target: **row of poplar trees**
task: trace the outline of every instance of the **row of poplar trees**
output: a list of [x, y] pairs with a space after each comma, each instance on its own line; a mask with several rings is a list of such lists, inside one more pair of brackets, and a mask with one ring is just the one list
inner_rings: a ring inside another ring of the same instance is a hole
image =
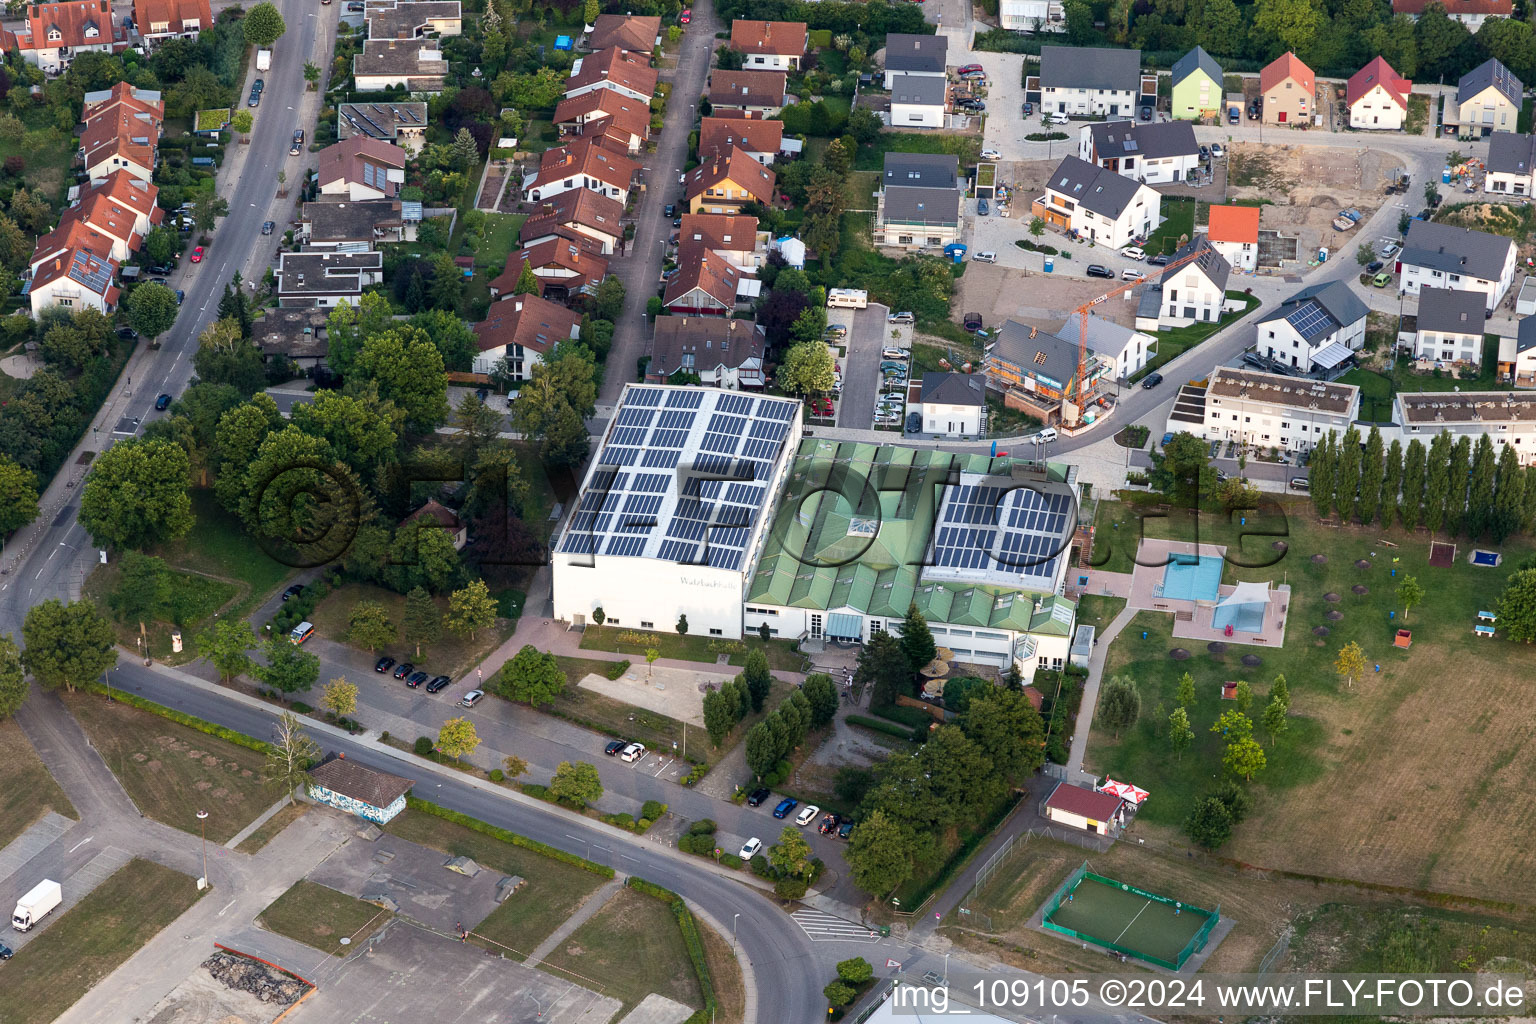
[[1341, 437], [1334, 431], [1311, 453], [1310, 494], [1319, 517], [1337, 516], [1346, 521], [1357, 520], [1367, 525], [1377, 521], [1385, 528], [1397, 523], [1410, 530], [1423, 526], [1432, 532], [1466, 536], [1473, 540], [1486, 536], [1498, 543], [1510, 534], [1536, 531], [1536, 466], [1522, 469], [1514, 447], [1505, 443], [1497, 454], [1488, 434], [1480, 435], [1475, 443], [1466, 435], [1454, 439], [1444, 431], [1433, 438], [1427, 448], [1416, 438], [1404, 448], [1398, 439], [1385, 447], [1379, 430], [1374, 425], [1362, 445], [1359, 430], [1351, 426]]

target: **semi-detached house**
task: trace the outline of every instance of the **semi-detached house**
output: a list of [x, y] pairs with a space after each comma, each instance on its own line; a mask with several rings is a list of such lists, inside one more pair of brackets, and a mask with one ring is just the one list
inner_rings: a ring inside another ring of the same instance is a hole
[[1336, 281], [1303, 288], [1257, 322], [1256, 349], [1277, 364], [1289, 366], [1304, 373], [1330, 375], [1339, 372], [1363, 346], [1368, 307], [1344, 282]]
[[473, 325], [478, 350], [473, 362], [473, 372], [487, 374], [502, 373], [513, 382], [529, 379], [533, 369], [554, 346], [563, 341], [580, 339], [581, 316], [566, 307], [537, 296], [522, 294], [492, 303], [486, 319]]
[[599, 243], [603, 255], [612, 255], [622, 241], [624, 230], [621, 220], [624, 212], [623, 204], [588, 188], [568, 190], [543, 201], [525, 220], [520, 230], [520, 240], [523, 245], [530, 245], [563, 234], [573, 234], [587, 237]]
[[1130, 120], [1086, 124], [1079, 132], [1079, 157], [1084, 160], [1146, 184], [1163, 184], [1194, 179], [1200, 163], [1199, 150], [1192, 124], [1187, 121], [1141, 123]]
[[801, 22], [780, 22], [737, 19], [732, 24], [729, 49], [744, 54], [743, 67], [750, 70], [764, 70], [787, 71], [800, 69], [808, 48], [808, 24]]
[[1144, 97], [1155, 97], [1157, 84], [1155, 75], [1143, 75], [1140, 69], [1140, 50], [1091, 47], [1065, 47], [1048, 45], [1042, 47], [1038, 75], [1026, 78], [1026, 98], [1038, 102], [1042, 112], [1083, 116], [1134, 117]]
[[1160, 195], [1148, 186], [1070, 155], [1050, 174], [1044, 195], [1032, 201], [1032, 215], [1041, 217], [1053, 226], [1102, 245], [1118, 248], [1131, 244], [1133, 239], [1146, 237], [1160, 222]]
[[68, 0], [68, 2], [29, 5], [26, 9], [26, 26], [16, 32], [0, 29], [0, 51], [19, 51], [23, 59], [51, 75], [62, 74], [77, 55], [88, 52], [119, 53], [128, 48], [127, 30], [113, 15], [110, 0]]
[[164, 117], [164, 103], [160, 92], [142, 89], [120, 82], [110, 89], [85, 93], [82, 117], [83, 127], [77, 154], [90, 180], [99, 181], [118, 170], [125, 170], [134, 177], [147, 182], [153, 177]]
[[699, 135], [698, 154], [701, 160], [717, 152], [726, 153], [733, 147], [739, 147], [765, 166], [771, 165], [784, 149], [783, 121], [716, 117], [701, 118]]
[[768, 117], [778, 113], [784, 105], [787, 75], [778, 71], [728, 71], [716, 69], [710, 73], [708, 99], [713, 112], [738, 112], [749, 116]]
[[686, 174], [685, 196], [689, 213], [733, 214], [748, 202], [767, 205], [773, 201], [776, 174], [739, 147], [732, 147], [727, 155], [717, 152], [709, 156], [704, 163]]
[[676, 373], [695, 373], [703, 386], [728, 390], [761, 389], [766, 386], [765, 365], [766, 335], [761, 326], [740, 318], [711, 316], [664, 316], [656, 317], [646, 380], [651, 383], [665, 383]]
[[134, 27], [142, 40], [150, 44], [173, 38], [196, 39], [201, 29], [210, 27], [214, 24], [209, 0], [133, 0]]
[[1422, 286], [1476, 290], [1483, 293], [1489, 312], [1498, 306], [1513, 282], [1516, 260], [1516, 246], [1512, 239], [1471, 229], [1414, 219], [1396, 261], [1400, 289], [1410, 295], [1418, 295]]
[[1489, 151], [1485, 163], [1484, 190], [1489, 193], [1522, 196], [1536, 195], [1536, 135], [1507, 132], [1496, 132], [1489, 138]]

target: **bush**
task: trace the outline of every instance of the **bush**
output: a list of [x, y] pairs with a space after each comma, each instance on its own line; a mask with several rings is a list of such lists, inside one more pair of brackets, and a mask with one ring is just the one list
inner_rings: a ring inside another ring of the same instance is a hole
[[850, 724], [861, 726], [875, 731], [909, 740], [912, 734], [912, 728], [892, 722], [859, 715], [847, 715], [845, 721]]
[[[257, 752], [266, 753], [273, 749], [270, 744], [252, 738], [223, 726], [217, 725], [126, 692], [115, 687], [109, 694], [116, 701], [160, 716], [166, 719]], [[108, 689], [97, 681], [82, 685], [82, 689], [97, 693], [106, 694]]]
[[724, 866], [733, 869], [740, 869], [743, 863], [739, 856], [729, 853], [722, 853], [719, 859], [719, 863]]
[[489, 780], [495, 783], [501, 783], [505, 777], [504, 772], [498, 768], [492, 768], [489, 773]]
[[689, 835], [713, 835], [717, 829], [717, 823], [711, 819], [701, 819], [692, 823], [687, 830]]
[[695, 764], [686, 777], [682, 781], [682, 785], [691, 786], [703, 778], [707, 772], [707, 767], [702, 764]]
[[521, 788], [524, 794], [535, 798], [549, 802], [555, 802], [553, 797], [549, 793], [548, 787], [544, 785], [535, 783], [524, 783]]
[[656, 800], [648, 800], [644, 802], [640, 816], [653, 822], [668, 812], [668, 805]]
[[612, 868], [592, 862], [549, 845], [489, 824], [479, 820], [412, 796], [408, 796], [408, 807], [466, 827], [501, 841], [583, 869], [606, 878], [613, 878], [615, 873]]
[[776, 873], [767, 856], [766, 855], [753, 857], [748, 863], [753, 873], [759, 877], [772, 880], [776, 877]]
[[311, 713], [314, 709], [301, 701], [293, 701], [289, 708], [296, 714], [302, 715]]
[[606, 677], [611, 680], [616, 680], [620, 678], [628, 671], [632, 663], [628, 660], [621, 660], [623, 661], [613, 662], [605, 672]]
[[427, 756], [432, 753], [435, 745], [432, 739], [426, 736], [422, 736], [417, 738], [413, 746], [413, 752], [420, 756]]
[[775, 885], [775, 892], [780, 898], [788, 900], [797, 900], [804, 897], [808, 888], [807, 882], [797, 876], [779, 878]]

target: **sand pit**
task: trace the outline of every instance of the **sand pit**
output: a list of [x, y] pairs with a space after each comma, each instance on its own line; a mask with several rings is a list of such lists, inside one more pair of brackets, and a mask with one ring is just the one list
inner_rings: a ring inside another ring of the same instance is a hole
[[622, 702], [656, 712], [701, 728], [704, 724], [702, 710], [704, 693], [700, 684], [711, 684], [716, 687], [737, 673], [733, 670], [721, 673], [702, 672], [653, 666], [648, 674], [647, 666], [643, 662], [632, 664], [627, 673], [615, 681], [591, 672], [582, 678], [578, 685]]

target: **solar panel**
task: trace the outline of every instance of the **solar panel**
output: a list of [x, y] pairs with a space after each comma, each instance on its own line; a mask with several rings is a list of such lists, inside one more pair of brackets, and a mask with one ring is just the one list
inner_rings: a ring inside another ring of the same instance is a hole
[[723, 395], [717, 403], [717, 409], [724, 413], [733, 414], [750, 414], [753, 403], [753, 399], [748, 395]]
[[1311, 337], [1314, 332], [1333, 323], [1333, 318], [1322, 305], [1314, 300], [1310, 300], [1286, 317], [1287, 321], [1304, 337]]
[[707, 429], [712, 432], [721, 432], [740, 436], [746, 427], [747, 421], [745, 417], [728, 415], [717, 413], [710, 418]]
[[638, 389], [631, 389], [625, 394], [624, 401], [626, 406], [645, 407], [658, 407], [662, 402], [663, 389], [647, 388]]
[[645, 444], [646, 429], [638, 427], [617, 427], [612, 434], [610, 443], [620, 445], [631, 445], [636, 446]]
[[700, 444], [702, 450], [730, 454], [734, 454], [741, 437], [737, 434], [712, 433], [705, 434]]
[[[704, 391], [700, 389], [683, 388], [667, 389], [665, 404], [666, 408], [673, 409], [697, 409], [701, 406], [704, 396]], [[659, 395], [660, 391], [654, 392]]]
[[760, 402], [757, 413], [759, 417], [786, 423], [792, 419], [796, 410], [796, 403], [765, 399]]
[[620, 411], [616, 423], [620, 426], [637, 426], [642, 427], [649, 426], [655, 415], [655, 411], [643, 409], [627, 407]]
[[642, 461], [642, 466], [649, 468], [657, 468], [676, 469], [681, 452], [677, 450], [651, 449], [646, 451]]
[[688, 434], [687, 430], [658, 429], [652, 432], [650, 443], [651, 447], [676, 448], [681, 448], [685, 446]]
[[754, 439], [781, 440], [787, 432], [787, 424], [770, 420], [755, 419], [752, 424], [748, 436]]
[[696, 418], [696, 414], [688, 411], [671, 410], [662, 412], [657, 423], [658, 428], [687, 430], [691, 428]]

